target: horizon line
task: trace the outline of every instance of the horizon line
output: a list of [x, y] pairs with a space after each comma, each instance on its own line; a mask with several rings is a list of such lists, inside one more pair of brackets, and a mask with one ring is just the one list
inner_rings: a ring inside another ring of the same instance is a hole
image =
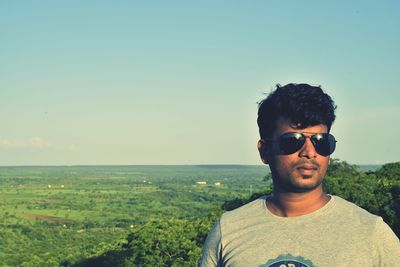
[[[119, 167], [140, 166], [261, 166], [269, 166], [266, 164], [251, 164], [229, 163], [202, 163], [200, 164], [192, 163], [190, 164], [29, 164], [25, 165], [23, 164], [1, 165], [0, 163], [0, 168], [7, 167]], [[350, 163], [351, 165], [362, 166], [382, 166], [388, 163], [371, 163], [363, 164], [365, 163], [358, 164], [354, 164]]]

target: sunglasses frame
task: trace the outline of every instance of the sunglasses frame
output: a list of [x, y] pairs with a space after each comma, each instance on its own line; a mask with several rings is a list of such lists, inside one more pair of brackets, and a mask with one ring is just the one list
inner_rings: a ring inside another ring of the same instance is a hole
[[[277, 141], [280, 150], [283, 155], [289, 155], [294, 153], [300, 150], [304, 147], [307, 138], [309, 138], [315, 150], [319, 155], [324, 156], [328, 156], [332, 154], [335, 150], [337, 141], [333, 135], [329, 133], [325, 133], [305, 132], [288, 132], [281, 134], [278, 138], [274, 139], [268, 138], [261, 139], [263, 142], [268, 141], [272, 142], [273, 140]], [[298, 134], [302, 136], [296, 141], [298, 141], [303, 140], [301, 146], [297, 149], [293, 151], [293, 149], [283, 149], [281, 146], [282, 138], [289, 135], [294, 135]], [[318, 146], [316, 136], [318, 136], [319, 135], [326, 136], [325, 140], [326, 139], [330, 146], [330, 153], [326, 154], [327, 153], [319, 153], [322, 152]], [[310, 135], [305, 135], [305, 134], [309, 134]], [[332, 148], [331, 146], [333, 146], [333, 150]]]

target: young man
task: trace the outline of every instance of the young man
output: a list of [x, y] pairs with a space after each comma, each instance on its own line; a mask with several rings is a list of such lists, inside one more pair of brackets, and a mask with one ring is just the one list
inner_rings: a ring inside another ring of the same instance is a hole
[[277, 86], [276, 90], [260, 103], [257, 121], [261, 138], [258, 143], [258, 147], [262, 161], [270, 166], [273, 182], [273, 194], [261, 198], [232, 211], [224, 213], [214, 225], [205, 242], [201, 266], [260, 266], [265, 267], [334, 266], [400, 266], [400, 244], [398, 239], [382, 219], [337, 196], [327, 195], [323, 190], [321, 184], [327, 170], [330, 156], [335, 150], [336, 140], [329, 132], [335, 117], [335, 106], [331, 98], [319, 88], [305, 84], [289, 84], [282, 87]]

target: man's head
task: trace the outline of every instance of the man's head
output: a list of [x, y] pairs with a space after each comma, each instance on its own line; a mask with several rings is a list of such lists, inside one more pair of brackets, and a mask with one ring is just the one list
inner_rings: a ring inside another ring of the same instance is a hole
[[282, 117], [288, 120], [300, 129], [320, 124], [326, 125], [329, 131], [335, 119], [335, 114], [334, 114], [336, 107], [330, 96], [323, 92], [321, 88], [305, 84], [288, 84], [284, 86], [277, 85], [277, 88], [263, 100], [259, 103], [258, 117], [257, 122], [261, 139], [270, 139], [275, 129], [278, 119]]
[[257, 143], [263, 162], [270, 165], [275, 189], [291, 192], [302, 192], [312, 190], [320, 185], [328, 167], [329, 155], [333, 152], [335, 145], [335, 139], [328, 133], [335, 119], [334, 111], [336, 107], [330, 96], [323, 92], [321, 88], [304, 84], [289, 84], [282, 87], [280, 85], [259, 104], [257, 124], [258, 123], [261, 140]]

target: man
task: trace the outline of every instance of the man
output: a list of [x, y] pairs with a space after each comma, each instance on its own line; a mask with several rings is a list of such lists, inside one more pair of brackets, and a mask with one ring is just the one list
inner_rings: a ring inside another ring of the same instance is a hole
[[273, 183], [273, 195], [262, 197], [237, 209], [223, 214], [213, 227], [205, 243], [201, 266], [260, 266], [265, 267], [334, 266], [400, 266], [400, 244], [398, 239], [382, 219], [337, 196], [329, 195], [324, 192], [321, 185], [329, 164], [329, 156], [335, 151], [336, 139], [329, 133], [335, 118], [335, 105], [331, 98], [319, 88], [306, 84], [289, 84], [282, 87], [277, 86], [276, 90], [260, 103], [257, 121], [261, 138], [257, 145], [262, 161], [270, 166]]

